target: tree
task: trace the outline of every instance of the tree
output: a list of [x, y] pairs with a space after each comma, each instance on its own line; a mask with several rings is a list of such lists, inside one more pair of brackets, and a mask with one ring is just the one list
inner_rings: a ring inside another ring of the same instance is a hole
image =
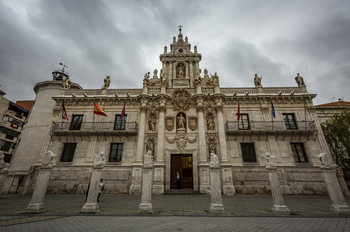
[[321, 124], [325, 137], [331, 151], [333, 159], [336, 163], [339, 166], [346, 172], [350, 173], [350, 161], [349, 157], [350, 151], [350, 109], [348, 108], [339, 114], [334, 114], [330, 119], [325, 122]]

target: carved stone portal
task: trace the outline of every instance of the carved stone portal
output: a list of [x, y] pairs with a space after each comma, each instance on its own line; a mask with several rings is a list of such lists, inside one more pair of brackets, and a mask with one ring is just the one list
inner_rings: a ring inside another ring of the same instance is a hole
[[174, 129], [174, 117], [170, 116], [166, 116], [165, 121], [165, 126], [168, 131], [170, 131]]

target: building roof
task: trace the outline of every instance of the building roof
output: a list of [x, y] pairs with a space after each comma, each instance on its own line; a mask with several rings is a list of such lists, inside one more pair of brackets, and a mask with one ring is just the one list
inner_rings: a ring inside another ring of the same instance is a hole
[[350, 106], [350, 102], [342, 101], [336, 101], [338, 102], [327, 103], [319, 105], [316, 106]]
[[28, 101], [17, 101], [16, 104], [29, 111], [30, 111], [31, 108], [34, 102], [35, 101], [32, 100]]

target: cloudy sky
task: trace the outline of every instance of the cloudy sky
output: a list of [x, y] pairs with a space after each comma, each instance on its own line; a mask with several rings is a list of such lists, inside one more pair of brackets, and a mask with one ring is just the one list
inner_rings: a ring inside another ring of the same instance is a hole
[[268, 1], [257, 0], [213, 1], [176, 1], [168, 0], [158, 1], [74, 0], [0, 0], [0, 89], [7, 93], [6, 97], [12, 101], [34, 99], [35, 95], [33, 89], [35, 83], [52, 79], [51, 72], [60, 67], [59, 62], [66, 62], [71, 80], [88, 89], [102, 88], [104, 76], [111, 75], [111, 88], [141, 88], [144, 73], [162, 68], [158, 57], [178, 33], [177, 25], [183, 25], [183, 34], [187, 36], [192, 46], [197, 45], [198, 52], [202, 54], [201, 69], [207, 68], [211, 73], [217, 72], [220, 80], [221, 87], [252, 87], [255, 73], [263, 77], [262, 82], [264, 87], [287, 86], [296, 86], [294, 78], [298, 72], [303, 77], [309, 92], [319, 94], [314, 100], [314, 105], [335, 101], [339, 98], [350, 101], [350, 1], [333, 0], [323, 1], [274, 0]]

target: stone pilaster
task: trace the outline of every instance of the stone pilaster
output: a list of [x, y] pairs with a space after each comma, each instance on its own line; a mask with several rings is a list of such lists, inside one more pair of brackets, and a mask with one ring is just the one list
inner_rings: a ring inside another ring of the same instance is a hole
[[224, 207], [222, 203], [221, 189], [220, 172], [220, 166], [218, 165], [214, 165], [210, 164], [210, 169], [211, 189], [211, 201], [210, 210], [209, 212], [214, 214], [223, 213], [224, 213]]
[[167, 77], [168, 81], [168, 86], [172, 86], [172, 77], [173, 79], [172, 74], [172, 62], [170, 62], [169, 67], [169, 76]]
[[84, 205], [81, 210], [82, 213], [94, 213], [100, 211], [99, 206], [97, 202], [99, 192], [99, 188], [101, 177], [103, 167], [94, 167], [94, 169], [92, 173], [88, 195], [86, 203]]
[[138, 135], [137, 148], [136, 157], [136, 161], [133, 165], [132, 178], [132, 182], [130, 186], [129, 194], [134, 194], [138, 195], [141, 194], [141, 186], [142, 166], [142, 155], [144, 148], [145, 131], [146, 119], [146, 102], [143, 102], [141, 107], [140, 108], [141, 115], [140, 116], [140, 121]]
[[350, 196], [350, 193], [348, 189], [347, 185], [344, 178], [343, 170], [339, 167], [336, 168], [337, 173], [337, 177], [341, 188], [344, 196]]
[[165, 102], [161, 102], [160, 105], [159, 110], [158, 131], [157, 152], [156, 156], [154, 181], [153, 190], [153, 194], [158, 195], [163, 194], [164, 192], [164, 150], [165, 152], [164, 145], [164, 141], [165, 135], [164, 137], [165, 127], [165, 113], [166, 109], [165, 106]]
[[193, 67], [192, 62], [191, 60], [189, 65], [190, 73], [190, 87], [193, 87], [194, 78], [193, 75]]
[[30, 204], [29, 203], [26, 210], [27, 212], [40, 213], [45, 212], [45, 208], [44, 201], [45, 196], [49, 180], [52, 169], [52, 166], [48, 166], [46, 167], [40, 167], [39, 174], [38, 174], [32, 197]]

